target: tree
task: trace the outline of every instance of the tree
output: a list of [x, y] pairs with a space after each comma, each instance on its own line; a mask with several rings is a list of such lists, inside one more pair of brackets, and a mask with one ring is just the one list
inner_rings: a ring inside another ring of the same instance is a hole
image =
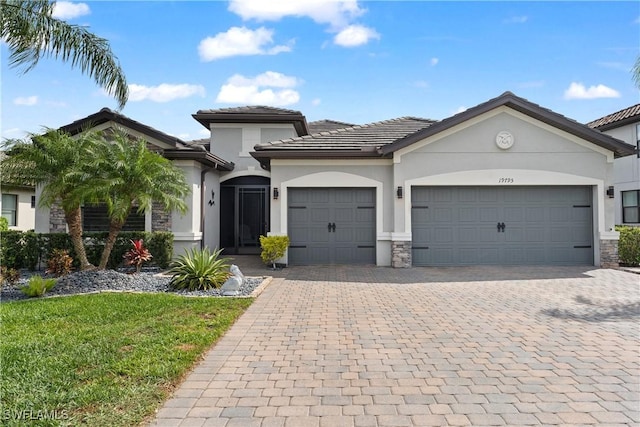
[[93, 147], [96, 151], [91, 154], [93, 164], [91, 168], [96, 174], [88, 180], [90, 191], [87, 201], [95, 203], [106, 203], [110, 222], [108, 235], [98, 268], [105, 269], [117, 237], [133, 207], [137, 207], [138, 213], [145, 213], [151, 210], [153, 202], [159, 203], [166, 209], [186, 213], [187, 207], [184, 199], [190, 192], [183, 172], [159, 154], [149, 150], [143, 140], [134, 140], [120, 128], [107, 135], [100, 135], [99, 140]]
[[638, 56], [635, 63], [632, 71], [633, 77], [633, 79], [635, 83], [637, 88], [640, 89], [640, 56]]
[[0, 36], [10, 51], [9, 63], [11, 67], [24, 66], [24, 73], [31, 71], [42, 57], [50, 57], [59, 58], [66, 62], [71, 62], [72, 67], [78, 66], [83, 73], [87, 73], [102, 87], [118, 101], [120, 110], [128, 101], [128, 87], [126, 79], [117, 59], [112, 52], [108, 41], [93, 34], [83, 27], [69, 24], [52, 16], [55, 3], [47, 0], [0, 0], [1, 13], [0, 20]]
[[94, 151], [92, 147], [95, 139], [82, 135], [76, 139], [62, 132], [54, 130], [47, 130], [44, 134], [40, 135], [31, 134], [30, 140], [8, 140], [3, 143], [4, 147], [8, 149], [8, 156], [4, 158], [0, 164], [3, 178], [13, 182], [28, 182], [42, 186], [42, 190], [39, 205], [45, 207], [50, 207], [57, 203], [61, 204], [74, 249], [82, 270], [93, 268], [87, 259], [82, 237], [82, 225], [81, 206], [88, 193], [85, 183], [90, 172], [86, 170], [87, 153]]

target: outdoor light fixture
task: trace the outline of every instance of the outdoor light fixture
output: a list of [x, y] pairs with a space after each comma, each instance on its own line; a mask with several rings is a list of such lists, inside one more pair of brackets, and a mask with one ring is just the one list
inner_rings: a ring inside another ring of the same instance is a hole
[[278, 188], [273, 188], [273, 199], [276, 200], [279, 198], [279, 192]]
[[614, 187], [610, 185], [606, 191], [606, 195], [610, 198], [614, 198]]
[[403, 197], [403, 190], [402, 186], [398, 186], [397, 189], [396, 194], [398, 199], [402, 199]]

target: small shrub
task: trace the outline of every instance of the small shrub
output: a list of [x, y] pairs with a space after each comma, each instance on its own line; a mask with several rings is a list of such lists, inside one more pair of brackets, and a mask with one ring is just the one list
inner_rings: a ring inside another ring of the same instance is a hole
[[47, 264], [48, 267], [46, 271], [47, 274], [51, 274], [58, 277], [70, 274], [73, 270], [73, 258], [69, 255], [67, 250], [63, 249], [54, 249], [48, 259]]
[[20, 273], [17, 269], [9, 268], [5, 266], [0, 266], [0, 285], [4, 284], [5, 282], [11, 285], [15, 285], [20, 278]]
[[53, 288], [56, 283], [56, 279], [50, 278], [46, 279], [39, 275], [35, 275], [30, 278], [26, 286], [21, 287], [22, 292], [29, 297], [40, 297]]
[[153, 263], [163, 269], [167, 268], [171, 263], [173, 256], [173, 245], [174, 237], [173, 233], [169, 232], [156, 231], [150, 234], [150, 236], [146, 241], [148, 249], [153, 255]]
[[640, 266], [640, 227], [621, 226], [616, 228], [620, 232], [620, 236], [618, 244], [618, 248], [619, 262], [624, 265], [629, 266]]
[[0, 232], [7, 231], [9, 230], [8, 221], [5, 217], [0, 217]]
[[261, 234], [260, 238], [261, 249], [262, 247], [261, 258], [265, 264], [271, 264], [275, 270], [275, 261], [284, 256], [286, 250], [290, 242], [288, 236], [262, 236]]
[[222, 250], [215, 250], [212, 252], [207, 248], [200, 250], [193, 249], [187, 252], [171, 264], [169, 272], [172, 276], [170, 283], [170, 287], [177, 289], [185, 289], [190, 291], [199, 290], [207, 290], [221, 287], [230, 275], [228, 260], [219, 257]]
[[137, 240], [131, 240], [133, 247], [127, 252], [123, 256], [127, 265], [134, 265], [138, 274], [141, 270], [142, 264], [152, 259], [152, 256], [148, 249], [144, 247], [144, 242], [142, 238]]

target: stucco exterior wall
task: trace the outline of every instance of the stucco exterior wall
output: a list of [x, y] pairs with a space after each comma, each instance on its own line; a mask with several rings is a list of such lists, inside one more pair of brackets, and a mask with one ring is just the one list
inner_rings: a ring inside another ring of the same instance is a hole
[[186, 250], [200, 247], [202, 238], [201, 225], [200, 221], [201, 217], [201, 173], [202, 169], [200, 164], [194, 161], [179, 160], [181, 161], [174, 161], [174, 165], [184, 172], [186, 181], [191, 186], [191, 191], [185, 200], [188, 209], [185, 215], [176, 212], [172, 212], [171, 224], [172, 224], [171, 230], [174, 235], [174, 257], [182, 255]]
[[213, 250], [219, 248], [220, 236], [220, 194], [220, 174], [216, 171], [210, 171], [205, 174], [204, 205], [204, 231], [203, 242], [205, 246]]
[[[35, 213], [36, 209], [31, 207], [31, 199], [35, 194], [35, 190], [14, 187], [4, 186], [2, 188], [2, 194], [14, 195], [17, 196], [16, 226], [10, 226], [8, 229], [26, 231], [35, 229]], [[0, 199], [0, 210], [2, 207], [2, 203]]]

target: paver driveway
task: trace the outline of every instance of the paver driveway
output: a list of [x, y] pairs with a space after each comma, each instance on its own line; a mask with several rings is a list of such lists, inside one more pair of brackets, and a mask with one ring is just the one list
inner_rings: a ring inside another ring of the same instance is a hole
[[620, 271], [589, 268], [535, 268], [519, 269], [477, 268], [443, 269], [416, 268], [399, 270], [372, 267], [302, 268], [283, 269], [284, 278], [276, 278], [159, 411], [152, 425], [209, 426], [331, 426], [512, 425], [640, 425], [640, 276]]

